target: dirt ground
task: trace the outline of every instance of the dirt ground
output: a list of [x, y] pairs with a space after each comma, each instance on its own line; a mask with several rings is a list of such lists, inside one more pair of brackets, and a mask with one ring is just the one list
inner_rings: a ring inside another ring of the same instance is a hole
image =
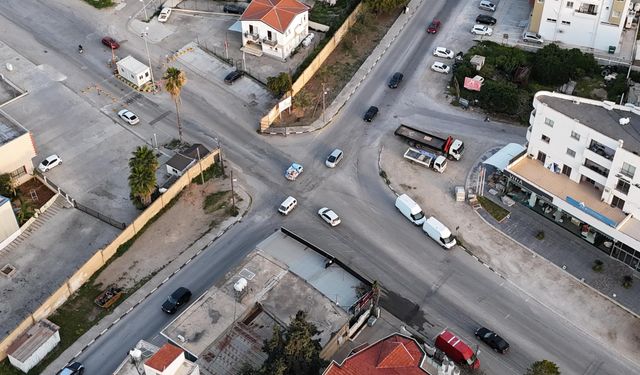
[[[203, 206], [206, 196], [215, 192], [230, 190], [230, 179], [217, 179], [207, 181], [204, 185], [192, 184], [185, 188], [177, 202], [153, 223], [146, 230], [133, 244], [127, 252], [109, 265], [96, 279], [95, 284], [100, 284], [104, 286], [115, 284], [126, 289], [133, 287], [136, 283], [155, 273], [181, 254], [194, 242], [210, 230], [222, 222], [228, 215], [224, 207], [210, 213], [206, 213]], [[226, 196], [230, 199], [230, 193]]]

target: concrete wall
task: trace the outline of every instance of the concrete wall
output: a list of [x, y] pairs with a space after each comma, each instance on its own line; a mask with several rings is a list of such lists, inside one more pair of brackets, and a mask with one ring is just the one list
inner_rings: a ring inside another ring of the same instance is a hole
[[198, 177], [201, 171], [214, 164], [218, 158], [219, 150], [214, 150], [208, 155], [201, 159], [200, 163], [196, 163], [165, 192], [148, 207], [126, 228], [109, 244], [104, 248], [99, 250], [84, 264], [38, 308], [0, 342], [0, 360], [6, 358], [6, 351], [10, 344], [21, 334], [30, 328], [35, 322], [48, 317], [76, 291], [115, 254], [119, 246], [132, 238], [163, 208], [189, 184], [193, 178]]
[[19, 229], [17, 221], [12, 208], [11, 202], [8, 198], [0, 196], [0, 242], [3, 241], [10, 236]]
[[30, 132], [27, 132], [1, 146], [0, 147], [0, 174], [9, 173], [13, 172], [24, 166], [26, 173], [21, 176], [13, 178], [13, 181], [16, 186], [25, 182], [30, 179], [33, 172], [32, 158], [36, 157], [36, 150]]
[[[349, 30], [357, 20], [357, 18], [363, 7], [361, 2], [348, 17], [342, 25], [338, 28], [333, 36], [315, 58], [292, 85], [292, 89], [289, 95], [294, 96], [301, 91], [304, 86], [312, 79], [315, 74], [322, 66], [325, 61], [339, 44]], [[268, 114], [263, 117], [260, 122], [260, 130], [264, 131], [279, 117], [278, 104], [270, 110]]]

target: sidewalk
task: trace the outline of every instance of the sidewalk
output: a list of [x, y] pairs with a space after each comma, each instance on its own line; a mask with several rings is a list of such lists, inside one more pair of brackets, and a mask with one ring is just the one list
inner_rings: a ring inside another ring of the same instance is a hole
[[[477, 212], [487, 223], [527, 249], [551, 262], [585, 284], [606, 296], [635, 314], [640, 316], [640, 285], [635, 285], [628, 289], [622, 287], [621, 283], [623, 275], [634, 275], [633, 270], [552, 221], [547, 217], [540, 214], [521, 204], [517, 203], [510, 207], [506, 207], [500, 200], [498, 196], [494, 196], [489, 193], [489, 187], [485, 185], [484, 196], [511, 212], [510, 217], [499, 224], [486, 210], [481, 209]], [[604, 263], [604, 271], [599, 273], [592, 270], [593, 261], [598, 259]], [[482, 162], [494, 149], [482, 156], [470, 174], [470, 181], [476, 173]], [[544, 239], [539, 240], [534, 236], [540, 231], [544, 231]], [[486, 173], [489, 175], [489, 166]]]
[[240, 213], [237, 217], [230, 217], [218, 226], [213, 228], [207, 233], [195, 242], [186, 250], [161, 270], [155, 276], [119, 305], [107, 316], [94, 326], [69, 347], [45, 369], [44, 374], [54, 374], [68, 363], [76, 358], [90, 346], [99, 341], [99, 337], [108, 332], [109, 329], [117, 323], [172, 277], [174, 273], [196, 257], [235, 224], [241, 221], [251, 206], [251, 196], [240, 187], [236, 187], [236, 193], [243, 199], [237, 203]]

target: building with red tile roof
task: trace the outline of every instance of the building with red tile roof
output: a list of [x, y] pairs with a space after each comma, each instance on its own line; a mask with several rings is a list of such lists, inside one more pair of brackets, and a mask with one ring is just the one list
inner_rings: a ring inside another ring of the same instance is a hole
[[[172, 374], [176, 371], [171, 371], [173, 366], [174, 367], [178, 368], [184, 360], [184, 351], [181, 349], [171, 344], [166, 343], [151, 357], [145, 362], [145, 373], [148, 373], [146, 367], [155, 371], [150, 373], [165, 374]], [[180, 358], [182, 360], [175, 361]]]
[[413, 339], [399, 334], [394, 334], [352, 354], [344, 360], [342, 364], [332, 362], [322, 375], [426, 375], [431, 375], [422, 366], [426, 355], [419, 344]]
[[249, 5], [240, 18], [243, 38], [243, 51], [258, 55], [264, 53], [285, 60], [290, 54], [302, 41], [308, 34], [308, 6], [296, 0], [253, 0]]

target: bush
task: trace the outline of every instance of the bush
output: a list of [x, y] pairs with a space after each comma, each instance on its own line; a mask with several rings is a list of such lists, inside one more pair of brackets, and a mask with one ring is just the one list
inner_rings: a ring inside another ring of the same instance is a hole
[[533, 70], [533, 77], [539, 82], [545, 84], [563, 84], [572, 79], [578, 79], [585, 75], [590, 75], [599, 71], [599, 67], [592, 54], [586, 54], [575, 48], [570, 50], [562, 49], [555, 44], [549, 44], [538, 51], [535, 55]]
[[292, 83], [291, 77], [288, 73], [282, 72], [278, 76], [272, 77], [267, 77], [267, 88], [275, 95], [279, 97], [291, 89]]
[[511, 114], [517, 113], [519, 109], [519, 92], [517, 88], [514, 84], [507, 82], [500, 82], [487, 80], [483, 85], [479, 97], [479, 104], [482, 108], [490, 111]]
[[616, 79], [606, 82], [607, 99], [615, 102], [619, 102], [622, 95], [626, 93], [629, 87], [627, 82], [626, 75], [618, 72]]
[[622, 286], [627, 289], [631, 288], [633, 283], [633, 277], [630, 275], [625, 275], [623, 278], [622, 282]]
[[541, 230], [536, 233], [535, 238], [539, 240], [543, 240], [545, 237], [545, 235], [544, 231]]
[[604, 269], [604, 265], [603, 261], [602, 261], [598, 259], [594, 260], [594, 263], [592, 267], [593, 271], [598, 272], [602, 272]]

